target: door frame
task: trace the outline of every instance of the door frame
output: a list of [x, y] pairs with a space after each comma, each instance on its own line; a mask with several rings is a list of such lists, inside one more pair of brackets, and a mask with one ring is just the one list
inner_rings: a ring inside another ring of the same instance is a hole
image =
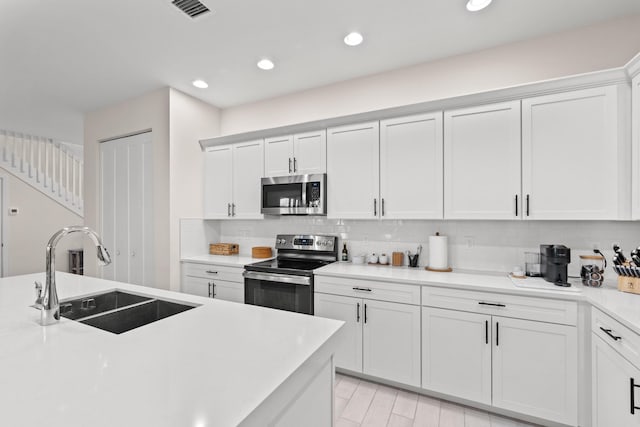
[[6, 240], [8, 225], [8, 189], [7, 181], [8, 175], [0, 170], [0, 212], [1, 210], [0, 219], [0, 254], [1, 252], [0, 261], [0, 277], [5, 277], [7, 272], [8, 260], [8, 255], [7, 251]]

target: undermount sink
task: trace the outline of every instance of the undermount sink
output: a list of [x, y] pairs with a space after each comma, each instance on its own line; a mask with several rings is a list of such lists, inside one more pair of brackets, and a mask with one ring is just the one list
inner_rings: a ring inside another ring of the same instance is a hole
[[159, 299], [152, 297], [134, 294], [116, 290], [60, 302], [60, 316], [80, 322], [112, 333], [119, 334], [197, 307], [196, 304], [183, 303]]

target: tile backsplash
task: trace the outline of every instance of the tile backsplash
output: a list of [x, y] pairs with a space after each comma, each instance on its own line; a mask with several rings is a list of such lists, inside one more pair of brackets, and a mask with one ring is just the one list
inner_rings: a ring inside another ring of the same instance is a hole
[[[524, 251], [539, 251], [539, 244], [564, 244], [572, 249], [572, 262], [569, 272], [572, 276], [578, 274], [580, 254], [592, 253], [594, 247], [601, 249], [610, 260], [613, 256], [612, 243], [619, 243], [627, 255], [634, 248], [640, 245], [640, 223], [627, 221], [495, 221], [405, 220], [340, 220], [323, 217], [286, 217], [282, 216], [258, 220], [183, 220], [182, 229], [188, 230], [192, 237], [186, 239], [183, 232], [183, 252], [198, 252], [198, 246], [184, 243], [204, 229], [212, 238], [219, 237], [219, 241], [239, 243], [241, 254], [249, 255], [253, 246], [274, 246], [275, 234], [286, 233], [330, 234], [339, 236], [341, 241], [346, 241], [351, 255], [370, 252], [390, 254], [395, 251], [415, 251], [419, 243], [424, 247], [419, 264], [423, 266], [428, 263], [428, 237], [438, 232], [449, 237], [448, 259], [451, 266], [457, 269], [496, 272], [510, 272], [515, 265], [524, 268]], [[199, 239], [200, 245], [204, 244], [204, 239]], [[206, 245], [202, 250], [207, 251]]]

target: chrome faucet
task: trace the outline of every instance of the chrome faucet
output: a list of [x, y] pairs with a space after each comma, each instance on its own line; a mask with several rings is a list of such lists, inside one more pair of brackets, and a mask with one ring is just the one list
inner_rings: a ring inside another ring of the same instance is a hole
[[36, 300], [35, 304], [41, 311], [41, 325], [44, 326], [50, 325], [58, 322], [60, 318], [60, 308], [57, 294], [55, 278], [55, 248], [59, 241], [65, 236], [72, 233], [79, 232], [87, 234], [96, 246], [98, 259], [101, 265], [108, 265], [111, 261], [110, 256], [96, 232], [88, 227], [80, 226], [70, 226], [61, 229], [52, 236], [49, 241], [46, 248], [46, 283], [43, 291], [41, 283], [36, 282]]

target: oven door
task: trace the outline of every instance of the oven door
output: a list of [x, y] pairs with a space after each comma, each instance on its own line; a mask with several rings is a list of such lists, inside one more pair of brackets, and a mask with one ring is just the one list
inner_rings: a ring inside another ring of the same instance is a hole
[[243, 275], [245, 279], [245, 304], [249, 304], [295, 312], [307, 314], [313, 314], [313, 278], [308, 276], [302, 276], [272, 273], [249, 271], [245, 271]]

